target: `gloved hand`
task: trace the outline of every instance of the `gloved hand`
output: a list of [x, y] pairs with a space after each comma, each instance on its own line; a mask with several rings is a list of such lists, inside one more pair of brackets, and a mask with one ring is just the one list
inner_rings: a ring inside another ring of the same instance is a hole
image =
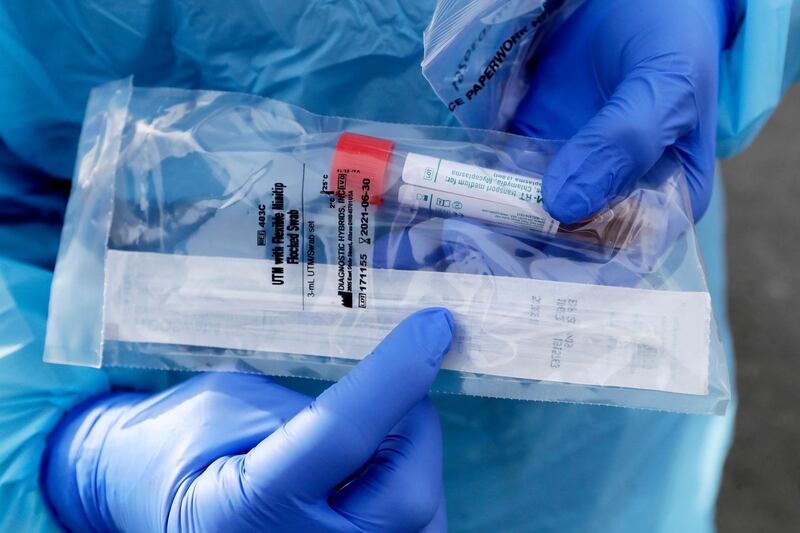
[[579, 222], [605, 207], [611, 199], [625, 195], [634, 182], [660, 158], [666, 148], [673, 146], [685, 168], [695, 220], [699, 220], [708, 205], [713, 185], [719, 60], [733, 15], [733, 0], [588, 0], [543, 44], [533, 61], [529, 92], [520, 105], [511, 128], [515, 133], [542, 138], [570, 139], [551, 162], [543, 179], [543, 202], [550, 215], [565, 223]]
[[446, 530], [446, 519], [442, 489], [441, 438], [438, 417], [426, 394], [451, 343], [453, 325], [450, 313], [442, 309], [429, 309], [410, 316], [345, 377], [314, 400], [259, 375], [206, 373], [158, 394], [118, 393], [91, 400], [69, 413], [52, 434], [44, 461], [43, 484], [60, 521], [73, 530], [178, 531], [389, 531]]

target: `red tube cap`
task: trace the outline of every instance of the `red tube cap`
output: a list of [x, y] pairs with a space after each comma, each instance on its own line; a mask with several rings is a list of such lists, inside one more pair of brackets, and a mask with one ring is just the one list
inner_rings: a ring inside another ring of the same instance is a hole
[[[339, 137], [333, 156], [331, 174], [333, 178], [333, 188], [337, 192], [341, 189], [352, 190], [355, 198], [359, 198], [365, 194], [369, 195], [369, 203], [377, 205], [381, 203], [384, 190], [384, 180], [395, 143], [385, 139], [346, 132]], [[369, 180], [369, 186], [367, 191], [363, 180]]]

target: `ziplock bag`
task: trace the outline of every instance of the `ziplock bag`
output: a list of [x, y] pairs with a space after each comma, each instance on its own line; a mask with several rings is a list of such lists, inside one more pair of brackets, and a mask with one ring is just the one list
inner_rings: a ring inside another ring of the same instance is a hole
[[504, 129], [527, 90], [527, 77], [524, 71], [540, 43], [550, 33], [581, 4], [584, 0], [438, 0], [433, 16], [423, 36], [424, 56], [421, 66], [423, 74], [440, 99], [444, 102], [462, 125], [472, 128]]
[[540, 175], [557, 145], [498, 132], [380, 123], [317, 115], [277, 101], [246, 94], [133, 87], [129, 79], [95, 88], [88, 105], [52, 290], [45, 351], [46, 361], [94, 366], [130, 366], [166, 369], [229, 370], [330, 379], [340, 378], [406, 315], [425, 306], [445, 306], [455, 314], [456, 336], [434, 389], [446, 392], [524, 399], [581, 402], [703, 413], [723, 413], [729, 397], [728, 375], [694, 234], [681, 165], [666, 157], [624, 197], [588, 221], [566, 226], [550, 218], [540, 202]]

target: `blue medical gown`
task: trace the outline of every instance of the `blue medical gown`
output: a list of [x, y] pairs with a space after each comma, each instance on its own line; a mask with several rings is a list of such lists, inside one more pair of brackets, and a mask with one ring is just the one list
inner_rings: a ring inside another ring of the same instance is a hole
[[[112, 386], [160, 389], [184, 377], [179, 375], [130, 370], [105, 371], [41, 363], [49, 285], [85, 102], [91, 86], [133, 73], [139, 85], [167, 85], [253, 92], [301, 105], [316, 112], [392, 121], [452, 124], [452, 119], [420, 75], [421, 36], [433, 9], [433, 1], [308, 2], [270, 3], [213, 1], [193, 5], [162, 1], [59, 2], [33, 8], [23, 0], [9, 0], [0, 5], [0, 207], [0, 503], [0, 531], [40, 531], [56, 528], [38, 486], [39, 463], [49, 430], [70, 406]], [[734, 410], [725, 417], [702, 417], [600, 407], [445, 396], [436, 398], [445, 434], [445, 476], [450, 524], [452, 531], [575, 530], [632, 531], [700, 531], [713, 529], [713, 508], [724, 458], [730, 441]], [[798, 73], [797, 42], [800, 2], [752, 0], [723, 66], [719, 134], [721, 153], [734, 153], [755, 135], [789, 83]], [[720, 187], [699, 229], [713, 299], [729, 354], [730, 345], [726, 321], [722, 199]], [[319, 384], [289, 379], [291, 385], [313, 392]], [[772, 37], [767, 47], [757, 37], [767, 33]]]

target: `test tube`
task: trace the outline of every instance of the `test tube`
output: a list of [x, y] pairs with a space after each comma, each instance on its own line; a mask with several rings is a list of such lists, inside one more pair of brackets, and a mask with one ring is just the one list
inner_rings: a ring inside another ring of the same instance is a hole
[[601, 247], [624, 248], [636, 237], [636, 200], [631, 198], [621, 201], [584, 221], [573, 224], [562, 224], [548, 214], [544, 207], [541, 193], [542, 176], [531, 173], [526, 175], [397, 149], [391, 140], [346, 132], [340, 135], [333, 158], [332, 171], [340, 189], [354, 189], [372, 205], [380, 205], [386, 202], [425, 213], [432, 217], [463, 217], [491, 224], [538, 232], [577, 240]]

